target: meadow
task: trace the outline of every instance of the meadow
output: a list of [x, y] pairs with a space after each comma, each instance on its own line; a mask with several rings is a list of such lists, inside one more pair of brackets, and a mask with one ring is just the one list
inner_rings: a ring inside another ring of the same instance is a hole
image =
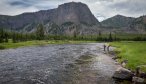
[[136, 67], [140, 67], [143, 71], [146, 71], [146, 42], [142, 41], [141, 42], [131, 41], [128, 42], [128, 41], [123, 42], [125, 41], [121, 42], [112, 42], [111, 45], [116, 47], [115, 51], [118, 52], [115, 54], [118, 54], [116, 55], [122, 59], [119, 59], [119, 63], [120, 62], [124, 60], [128, 60], [127, 66], [126, 67], [130, 69], [135, 70]]

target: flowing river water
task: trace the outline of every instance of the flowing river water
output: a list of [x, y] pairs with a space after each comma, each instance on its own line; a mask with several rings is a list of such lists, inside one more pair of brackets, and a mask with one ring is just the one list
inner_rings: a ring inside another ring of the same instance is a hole
[[40, 46], [32, 47], [28, 47], [13, 49], [1, 50], [0, 53], [0, 84], [115, 84], [114, 79], [113, 81], [112, 76], [115, 71], [117, 67], [112, 59], [103, 52], [103, 43], [89, 43], [87, 44], [72, 44], [52, 45]]

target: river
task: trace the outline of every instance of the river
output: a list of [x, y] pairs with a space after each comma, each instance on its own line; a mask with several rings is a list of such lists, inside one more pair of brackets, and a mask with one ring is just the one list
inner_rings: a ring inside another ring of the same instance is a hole
[[106, 54], [104, 54], [103, 49], [103, 43], [88, 43], [86, 44], [72, 44], [52, 45], [40, 46], [30, 47], [26, 47], [13, 49], [1, 50], [0, 53], [0, 84], [115, 84], [113, 78], [112, 80], [112, 76], [115, 71], [117, 67], [112, 59]]

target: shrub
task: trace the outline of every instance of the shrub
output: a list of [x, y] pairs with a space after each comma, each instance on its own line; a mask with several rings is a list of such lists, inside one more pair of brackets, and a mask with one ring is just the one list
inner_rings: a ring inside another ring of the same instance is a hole
[[0, 45], [0, 49], [4, 49], [6, 48], [2, 45]]

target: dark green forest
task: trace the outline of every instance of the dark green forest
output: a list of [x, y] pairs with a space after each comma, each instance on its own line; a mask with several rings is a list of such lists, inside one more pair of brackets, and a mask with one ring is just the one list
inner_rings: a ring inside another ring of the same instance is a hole
[[53, 35], [45, 34], [43, 25], [41, 24], [39, 24], [35, 32], [31, 33], [22, 33], [14, 31], [5, 30], [5, 28], [0, 28], [0, 43], [4, 43], [4, 42], [6, 43], [10, 41], [8, 40], [12, 40], [13, 43], [21, 42], [25, 41], [38, 40], [74, 40], [81, 41], [79, 40], [84, 41], [84, 40], [87, 41], [100, 41], [105, 42], [120, 41], [146, 41], [146, 35], [140, 34], [115, 34], [111, 32], [110, 32], [106, 34], [102, 34], [101, 32], [97, 31], [99, 33], [96, 35], [77, 35], [75, 32], [74, 35], [70, 36], [64, 35]]

